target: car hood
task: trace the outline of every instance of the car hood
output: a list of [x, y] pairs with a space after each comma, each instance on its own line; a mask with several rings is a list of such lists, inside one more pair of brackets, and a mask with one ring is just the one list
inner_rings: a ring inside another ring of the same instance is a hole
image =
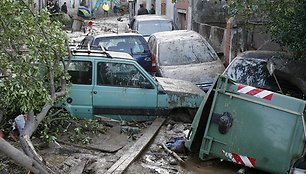
[[222, 74], [225, 68], [221, 61], [218, 58], [218, 60], [210, 62], [208, 62], [197, 64], [182, 65], [174, 66], [160, 66], [159, 69], [162, 77], [173, 78], [182, 80], [186, 80], [191, 82], [195, 84], [212, 83], [218, 74]]
[[206, 94], [201, 89], [192, 83], [191, 82], [182, 80], [174, 79], [160, 77], [156, 77], [156, 79], [159, 83], [165, 92], [169, 94], [171, 93], [182, 94], [189, 95], [187, 94], [195, 95], [199, 95], [203, 96]]

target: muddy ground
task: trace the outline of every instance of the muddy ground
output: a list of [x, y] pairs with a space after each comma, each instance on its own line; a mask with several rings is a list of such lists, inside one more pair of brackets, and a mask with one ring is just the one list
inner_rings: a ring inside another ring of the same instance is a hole
[[[87, 132], [87, 136], [91, 139], [90, 143], [85, 145], [81, 142], [76, 142], [72, 143], [67, 137], [69, 132], [58, 138], [57, 141], [46, 144], [41, 144], [40, 141], [33, 140], [35, 147], [49, 165], [60, 169], [61, 173], [82, 174], [104, 173], [121, 157], [125, 154], [150, 126], [151, 122], [144, 122], [140, 123], [132, 122], [118, 122], [114, 121], [107, 124], [105, 133], [97, 132], [95, 133]], [[208, 157], [205, 161], [199, 159], [196, 154], [190, 154], [184, 147], [172, 150], [176, 151], [178, 156], [185, 161], [180, 163], [177, 159], [162, 147], [162, 144], [166, 144], [175, 138], [184, 137], [191, 124], [187, 123], [176, 122], [168, 119], [161, 127], [156, 135], [150, 142], [146, 148], [127, 169], [124, 173], [129, 174], [202, 174], [227, 174], [236, 173], [244, 167], [212, 157]], [[12, 162], [6, 157], [0, 155], [0, 159], [5, 165], [0, 172], [0, 174], [13, 173], [27, 173], [27, 171]], [[254, 174], [264, 173], [264, 172], [252, 169], [248, 169], [245, 173]], [[18, 147], [17, 141], [15, 144]]]

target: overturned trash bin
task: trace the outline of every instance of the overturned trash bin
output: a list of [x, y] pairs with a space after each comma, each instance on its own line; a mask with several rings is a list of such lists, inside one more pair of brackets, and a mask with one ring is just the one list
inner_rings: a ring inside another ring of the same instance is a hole
[[274, 173], [298, 173], [302, 169], [294, 169], [305, 161], [304, 157], [305, 151], [305, 121], [304, 117], [306, 101], [269, 91], [249, 86], [236, 83], [221, 75], [216, 81], [213, 88], [207, 93], [207, 97], [202, 103], [193, 121], [191, 130], [187, 138], [185, 145], [191, 152], [198, 153], [200, 158], [203, 159], [208, 155], [212, 155], [238, 164]]

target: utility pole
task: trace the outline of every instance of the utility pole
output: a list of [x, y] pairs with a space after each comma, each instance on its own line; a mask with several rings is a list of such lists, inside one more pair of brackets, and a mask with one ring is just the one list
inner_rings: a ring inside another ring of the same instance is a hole
[[192, 10], [193, 4], [193, 0], [188, 0], [188, 4], [187, 15], [187, 30], [192, 30], [192, 21], [193, 15], [192, 17], [193, 13]]

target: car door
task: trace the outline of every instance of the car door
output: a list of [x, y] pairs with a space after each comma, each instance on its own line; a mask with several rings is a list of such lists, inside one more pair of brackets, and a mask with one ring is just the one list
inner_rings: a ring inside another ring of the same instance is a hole
[[94, 114], [99, 115], [109, 114], [114, 115], [120, 115], [147, 116], [156, 115], [157, 103], [157, 89], [156, 84], [150, 80], [148, 74], [138, 65], [137, 67], [136, 63], [118, 63], [110, 61], [109, 62], [103, 61], [96, 61], [95, 66], [97, 70], [95, 84], [93, 90], [93, 102]]
[[93, 79], [92, 81], [93, 73], [92, 62], [90, 61], [72, 61], [69, 66], [68, 72], [71, 76], [70, 81], [72, 84], [69, 91], [69, 97], [67, 98], [67, 102], [69, 107], [68, 109], [71, 114], [78, 117], [87, 118], [91, 118], [92, 116], [92, 99]]

